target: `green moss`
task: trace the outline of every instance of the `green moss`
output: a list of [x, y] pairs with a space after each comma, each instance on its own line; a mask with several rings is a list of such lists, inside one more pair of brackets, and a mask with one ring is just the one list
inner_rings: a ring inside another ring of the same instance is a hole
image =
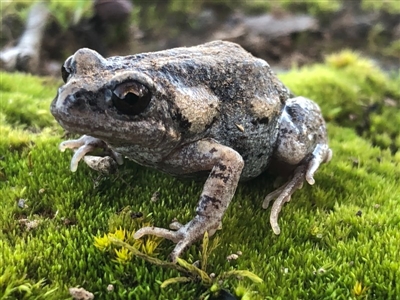
[[[280, 76], [294, 92], [315, 99], [321, 106], [329, 122], [328, 131], [334, 155], [332, 161], [317, 173], [315, 186], [306, 186], [296, 193], [282, 211], [279, 223], [283, 232], [278, 237], [273, 234], [268, 221], [270, 211], [261, 209], [263, 198], [272, 189], [271, 178], [264, 176], [240, 185], [223, 221], [223, 229], [215, 234], [221, 239], [220, 246], [208, 257], [207, 270], [216, 274], [239, 269], [251, 271], [263, 279], [264, 284], [230, 281], [223, 282], [223, 286], [247, 299], [352, 299], [366, 296], [375, 299], [393, 299], [400, 294], [400, 286], [394, 284], [400, 277], [400, 241], [398, 204], [400, 192], [400, 153], [391, 151], [393, 143], [398, 148], [400, 126], [388, 126], [384, 119], [398, 125], [399, 110], [385, 104], [390, 99], [389, 103], [398, 105], [397, 79], [391, 79], [370, 63], [357, 55], [343, 53], [329, 58], [325, 64], [294, 70]], [[135, 258], [123, 264], [114, 262], [112, 257], [96, 248], [94, 238], [125, 224], [120, 211], [129, 206], [132, 211], [150, 214], [154, 225], [166, 227], [175, 216], [183, 223], [192, 219], [202, 183], [182, 182], [153, 170], [146, 169], [129, 162], [115, 175], [101, 178], [82, 163], [75, 174], [68, 171], [71, 152], [61, 153], [57, 148], [62, 132], [46, 110], [56, 93], [57, 83], [20, 74], [2, 74], [1, 92], [2, 98], [0, 125], [0, 197], [2, 204], [0, 215], [0, 296], [8, 291], [9, 295], [0, 299], [68, 299], [68, 287], [81, 286], [94, 293], [97, 299], [197, 299], [206, 289], [198, 283], [181, 284], [178, 291], [173, 285], [161, 290], [160, 284], [170, 278], [181, 276], [176, 271], [163, 269]], [[362, 124], [365, 108], [377, 102], [379, 108], [368, 114], [370, 124], [359, 136], [356, 132]], [[193, 262], [200, 258], [200, 244], [194, 244], [182, 255], [186, 261]], [[158, 248], [158, 258], [166, 259], [173, 246], [169, 241], [163, 241]], [[28, 232], [22, 219], [36, 221], [39, 225]], [[238, 251], [244, 252], [237, 260], [229, 261], [225, 257]], [[20, 96], [18, 106], [9, 104], [9, 98]], [[156, 190], [160, 193], [157, 202], [149, 201]], [[24, 199], [25, 207], [18, 207], [19, 199]], [[114, 292], [106, 291], [109, 284], [114, 286]], [[381, 141], [373, 140], [380, 135]]]
[[34, 128], [42, 128], [56, 123], [51, 115], [49, 111], [49, 98], [54, 97], [56, 93], [55, 85], [61, 84], [61, 81], [56, 81], [51, 78], [40, 78], [28, 75], [16, 73], [12, 76], [0, 71], [0, 88], [1, 92], [0, 101], [0, 111], [1, 117], [6, 119], [2, 121], [14, 126], [19, 125]]

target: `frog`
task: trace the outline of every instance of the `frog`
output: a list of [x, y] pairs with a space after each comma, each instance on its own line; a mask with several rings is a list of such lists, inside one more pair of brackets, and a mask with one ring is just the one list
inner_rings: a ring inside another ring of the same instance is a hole
[[154, 226], [144, 227], [134, 233], [135, 240], [147, 235], [152, 235], [167, 239], [176, 244], [169, 257], [174, 263], [186, 249], [207, 233], [210, 237], [221, 227], [223, 217], [234, 195], [239, 183], [257, 177], [271, 168], [285, 168], [290, 170], [287, 182], [266, 196], [262, 205], [265, 210], [273, 200], [269, 221], [275, 234], [280, 235], [278, 220], [281, 209], [291, 198], [293, 193], [306, 182], [311, 185], [315, 184], [314, 176], [320, 165], [331, 160], [332, 152], [328, 144], [327, 127], [320, 108], [314, 101], [302, 96], [295, 96], [278, 78], [265, 60], [255, 57], [239, 45], [228, 41], [213, 41], [201, 45], [175, 48], [154, 52], [104, 58], [94, 50], [82, 47], [66, 60], [61, 69], [61, 74], [64, 81], [50, 107], [51, 113], [62, 127], [69, 132], [82, 135], [79, 139], [66, 140], [60, 144], [60, 150], [72, 149], [74, 153], [69, 167], [76, 172], [79, 163], [88, 154], [100, 149], [104, 155], [121, 165], [126, 158], [146, 167], [152, 168], [179, 178], [203, 179], [204, 183], [193, 218], [184, 225], [176, 221], [169, 229]]

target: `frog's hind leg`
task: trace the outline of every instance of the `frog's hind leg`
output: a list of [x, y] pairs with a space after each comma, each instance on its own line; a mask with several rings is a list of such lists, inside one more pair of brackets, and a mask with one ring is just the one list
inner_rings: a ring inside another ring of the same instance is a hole
[[145, 235], [153, 235], [165, 238], [173, 241], [176, 245], [170, 256], [171, 260], [175, 262], [182, 252], [194, 242], [202, 238], [207, 231], [210, 237], [220, 227], [223, 216], [235, 192], [244, 165], [244, 161], [241, 155], [232, 148], [220, 144], [216, 141], [211, 139], [204, 139], [193, 143], [186, 145], [169, 155], [164, 161], [165, 166], [169, 171], [173, 168], [182, 175], [201, 171], [205, 171], [209, 173], [207, 180], [205, 182], [196, 211], [195, 217], [190, 221], [184, 225], [175, 223], [173, 230], [166, 229], [158, 227], [144, 227], [140, 229], [134, 234], [134, 238], [138, 239]]
[[274, 233], [279, 236], [280, 230], [278, 223], [279, 214], [281, 210], [285, 203], [291, 201], [291, 196], [297, 189], [301, 189], [305, 180], [311, 185], [315, 184], [314, 174], [321, 164], [330, 160], [332, 155], [332, 151], [329, 148], [318, 145], [313, 153], [313, 158], [306, 164], [302, 164], [297, 167], [294, 171], [292, 176], [290, 180], [280, 187], [274, 191], [268, 194], [265, 198], [262, 206], [264, 209], [268, 208], [269, 204], [274, 198], [275, 200], [272, 206], [270, 217], [270, 223]]
[[319, 108], [317, 104], [306, 98], [302, 97], [298, 97], [288, 100], [280, 120], [280, 132], [278, 138], [277, 147], [274, 155], [274, 159], [295, 167], [290, 180], [281, 187], [267, 195], [263, 203], [263, 209], [267, 208], [271, 200], [275, 199], [271, 209], [270, 222], [273, 230], [276, 235], [280, 234], [280, 229], [278, 225], [278, 219], [279, 213], [285, 203], [290, 201], [292, 194], [298, 189], [302, 188], [304, 181], [306, 181], [311, 185], [315, 184], [314, 175], [321, 164], [329, 161], [332, 156], [332, 152], [327, 143], [326, 127]]

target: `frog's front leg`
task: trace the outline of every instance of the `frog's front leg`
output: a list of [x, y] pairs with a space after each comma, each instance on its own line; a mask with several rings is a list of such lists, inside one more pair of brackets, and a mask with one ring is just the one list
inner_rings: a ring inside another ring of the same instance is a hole
[[170, 256], [173, 262], [182, 252], [195, 241], [201, 238], [207, 230], [210, 235], [214, 234], [220, 225], [223, 216], [235, 192], [244, 164], [243, 159], [239, 153], [228, 147], [224, 146], [213, 140], [201, 140], [184, 147], [178, 151], [174, 153], [165, 161], [165, 165], [171, 167], [174, 173], [187, 174], [211, 170], [207, 179], [204, 185], [196, 211], [196, 215], [192, 220], [175, 231], [162, 228], [152, 227], [145, 227], [137, 231], [134, 236], [137, 239], [145, 235], [154, 235], [165, 238], [177, 243], [177, 244]]
[[63, 142], [59, 145], [59, 149], [63, 152], [67, 149], [71, 149], [75, 151], [75, 152], [71, 160], [70, 168], [72, 172], [75, 172], [77, 169], [79, 161], [83, 159], [87, 153], [91, 152], [97, 149], [101, 149], [103, 152], [102, 154], [111, 156], [118, 164], [123, 164], [122, 156], [118, 153], [109, 148], [107, 144], [103, 141], [97, 138], [91, 137], [92, 136], [82, 135], [79, 139], [73, 140], [68, 140]]
[[328, 145], [326, 127], [321, 111], [317, 104], [307, 98], [301, 97], [297, 97], [288, 100], [280, 120], [280, 130], [274, 159], [295, 167], [291, 178], [281, 187], [267, 195], [263, 203], [263, 209], [267, 208], [271, 200], [275, 199], [271, 209], [270, 222], [273, 230], [275, 234], [280, 234], [280, 229], [278, 223], [278, 219], [279, 213], [285, 203], [290, 201], [292, 194], [303, 186], [305, 180], [311, 185], [315, 184], [314, 174], [322, 163], [329, 162], [332, 156], [332, 151]]

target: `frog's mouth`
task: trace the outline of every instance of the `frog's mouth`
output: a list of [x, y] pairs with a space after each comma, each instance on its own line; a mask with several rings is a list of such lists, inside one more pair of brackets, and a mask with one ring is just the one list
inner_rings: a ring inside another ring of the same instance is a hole
[[103, 140], [108, 143], [113, 144], [126, 143], [128, 142], [134, 144], [146, 146], [154, 146], [159, 144], [166, 138], [167, 132], [166, 128], [160, 121], [148, 120], [143, 120], [135, 122], [126, 122], [119, 120], [114, 120], [111, 122], [105, 118], [99, 117], [96, 122], [90, 122], [90, 119], [73, 116], [69, 116], [68, 118], [56, 117], [59, 124], [67, 131], [74, 134], [87, 135]]
[[[102, 139], [108, 133], [112, 134], [109, 122], [105, 122], [103, 114], [99, 114], [94, 117], [91, 112], [84, 113], [75, 111], [73, 112], [66, 108], [57, 106], [59, 100], [58, 94], [51, 103], [50, 110], [52, 114], [60, 125], [67, 131], [71, 133], [80, 134], [88, 134]], [[67, 97], [64, 101], [69, 101]], [[91, 117], [95, 118], [95, 120], [91, 120]]]

